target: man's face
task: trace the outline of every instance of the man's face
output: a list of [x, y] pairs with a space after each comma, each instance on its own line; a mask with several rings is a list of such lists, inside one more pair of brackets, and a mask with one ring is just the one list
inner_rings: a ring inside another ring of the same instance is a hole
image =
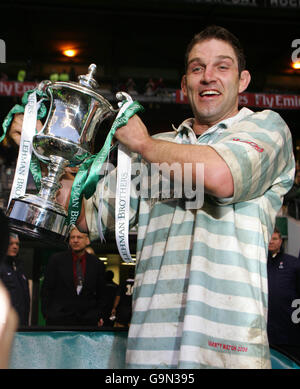
[[10, 256], [17, 256], [17, 255], [19, 251], [19, 239], [15, 237], [11, 237], [10, 235], [9, 242], [9, 243], [7, 251], [7, 255]]
[[238, 111], [238, 94], [247, 88], [250, 81], [250, 76], [248, 71], [243, 71], [239, 77], [237, 57], [232, 47], [227, 43], [222, 40], [211, 39], [195, 44], [189, 54], [186, 74], [182, 80], [182, 89], [185, 95], [187, 96], [195, 117], [195, 126], [200, 125], [206, 125], [209, 127], [224, 119], [234, 116]]
[[78, 253], [84, 251], [88, 244], [89, 244], [89, 240], [87, 234], [82, 233], [77, 230], [78, 229], [73, 229], [70, 234], [69, 243], [70, 246], [73, 252]]
[[295, 175], [295, 183], [298, 185], [300, 185], [300, 171], [297, 171]]
[[282, 240], [279, 234], [275, 232], [272, 235], [271, 239], [269, 243], [269, 247], [268, 248], [269, 250], [272, 254], [275, 253], [279, 252], [281, 247], [282, 241]]

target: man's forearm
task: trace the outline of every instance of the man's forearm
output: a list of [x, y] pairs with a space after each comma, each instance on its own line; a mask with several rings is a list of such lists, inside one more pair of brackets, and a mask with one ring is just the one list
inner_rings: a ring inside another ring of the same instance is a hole
[[89, 232], [87, 223], [86, 218], [84, 202], [84, 199], [82, 202], [81, 211], [76, 223], [76, 226], [80, 232], [84, 233], [88, 233]]
[[225, 162], [214, 149], [206, 145], [191, 145], [179, 144], [162, 140], [150, 138], [143, 146], [141, 149], [141, 154], [147, 161], [160, 164], [165, 163], [170, 166], [177, 163], [181, 164], [181, 171], [184, 172], [184, 164], [191, 164], [192, 168], [192, 181], [194, 185], [197, 181], [197, 174], [196, 163], [203, 164], [204, 168], [204, 184], [205, 192], [218, 197], [231, 197], [233, 194], [233, 181], [230, 170]]
[[[170, 166], [175, 163], [179, 163], [183, 168], [185, 163], [189, 163], [193, 165], [192, 182], [194, 185], [197, 181], [197, 175], [195, 167], [197, 163], [202, 163], [204, 167], [204, 188], [205, 192], [218, 197], [232, 197], [234, 190], [233, 179], [229, 168], [224, 160], [214, 149], [207, 145], [191, 145], [179, 144], [153, 138], [150, 136], [144, 124], [138, 116], [135, 115], [129, 119], [128, 124], [116, 130], [115, 137], [132, 151], [141, 154], [148, 162], [161, 164], [165, 163]], [[184, 169], [180, 170], [184, 173]]]

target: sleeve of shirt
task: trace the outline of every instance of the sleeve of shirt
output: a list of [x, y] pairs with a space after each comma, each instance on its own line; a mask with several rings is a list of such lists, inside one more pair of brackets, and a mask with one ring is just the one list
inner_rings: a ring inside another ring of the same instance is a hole
[[295, 165], [291, 135], [288, 127], [279, 114], [273, 111], [266, 110], [248, 116], [244, 119], [234, 124], [227, 130], [223, 134], [223, 138], [218, 141], [218, 143], [210, 145], [226, 162], [231, 172], [234, 183], [234, 192], [233, 197], [225, 199], [218, 199], [218, 203], [227, 204], [250, 200], [261, 196], [268, 190], [271, 197], [273, 192], [275, 199], [282, 198], [292, 186], [294, 178]]
[[[102, 198], [101, 215], [101, 222], [103, 234], [104, 234], [108, 231], [114, 231], [115, 227], [115, 212], [116, 192], [117, 172], [117, 168], [114, 168], [105, 176], [99, 181], [94, 195], [89, 199], [84, 199], [85, 215], [86, 220], [89, 232], [89, 236], [91, 241], [99, 239], [98, 218], [98, 213], [100, 198]], [[129, 224], [131, 228], [136, 224], [137, 218], [137, 214], [139, 203], [138, 193], [136, 189], [135, 185], [131, 184], [130, 193], [130, 207]], [[132, 163], [137, 162], [135, 156], [132, 160]]]

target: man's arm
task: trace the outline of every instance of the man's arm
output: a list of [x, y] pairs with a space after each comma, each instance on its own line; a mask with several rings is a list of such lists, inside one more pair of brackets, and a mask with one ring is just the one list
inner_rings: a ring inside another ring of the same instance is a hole
[[84, 201], [82, 201], [81, 211], [76, 223], [76, 226], [80, 232], [84, 233], [88, 233], [89, 232], [87, 223], [86, 218], [85, 212]]
[[[115, 136], [121, 142], [134, 152], [138, 152], [145, 159], [149, 162], [159, 163], [157, 164], [166, 163], [169, 167], [176, 163], [181, 165], [181, 171], [184, 171], [183, 167], [186, 162], [193, 165], [193, 176], [192, 174], [193, 183], [197, 183], [197, 176], [196, 163], [200, 163], [204, 164], [204, 188], [205, 192], [216, 197], [224, 198], [231, 197], [234, 191], [233, 179], [229, 168], [223, 159], [212, 147], [204, 145], [185, 145], [152, 138], [140, 118], [135, 115], [129, 120], [127, 125], [118, 129]], [[85, 206], [83, 201], [80, 215], [76, 224], [77, 228], [82, 232], [88, 232], [88, 225], [86, 219]]]
[[99, 327], [103, 326], [104, 321], [103, 320], [104, 314], [104, 310], [106, 303], [105, 287], [106, 283], [105, 278], [105, 267], [103, 263], [97, 259], [97, 281], [96, 290], [97, 296], [96, 296], [98, 304], [99, 311], [99, 315], [98, 326]]
[[[10, 127], [8, 131], [8, 137], [12, 139], [16, 145], [20, 145], [21, 136], [23, 123], [24, 118], [24, 114], [22, 113], [18, 113], [20, 114], [15, 114], [11, 123]], [[38, 132], [42, 129], [43, 125], [43, 123], [39, 120], [37, 120], [36, 127], [36, 128]]]
[[116, 310], [119, 304], [120, 300], [120, 295], [118, 295], [120, 294], [116, 295], [112, 309], [111, 314], [112, 316], [116, 316]]
[[192, 176], [193, 183], [197, 182], [196, 164], [200, 163], [204, 165], [204, 186], [205, 192], [216, 197], [223, 198], [232, 197], [234, 190], [233, 179], [229, 168], [226, 163], [218, 153], [212, 147], [205, 145], [192, 145], [180, 144], [152, 138], [149, 134], [146, 127], [139, 117], [136, 115], [129, 119], [128, 124], [120, 128], [116, 132], [115, 137], [132, 151], [141, 154], [144, 159], [151, 163], [167, 163], [169, 166], [175, 163], [179, 163], [183, 169], [185, 163], [189, 163], [193, 165]]

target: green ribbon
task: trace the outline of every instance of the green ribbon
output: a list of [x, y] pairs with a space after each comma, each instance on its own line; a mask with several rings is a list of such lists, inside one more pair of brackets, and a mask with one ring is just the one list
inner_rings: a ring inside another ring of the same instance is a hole
[[[26, 91], [21, 99], [22, 105], [16, 104], [9, 112], [5, 118], [2, 125], [3, 130], [3, 134], [0, 138], [0, 142], [2, 142], [6, 135], [15, 114], [24, 113], [28, 100], [29, 95], [35, 91], [37, 96], [41, 98], [48, 97], [43, 91], [36, 89]], [[41, 170], [39, 161], [33, 153], [30, 164], [30, 170], [32, 174], [37, 190], [41, 189], [40, 188], [40, 183], [42, 175], [41, 174]], [[47, 110], [45, 104], [41, 103], [37, 115], [37, 119], [41, 119], [46, 116]]]
[[106, 138], [104, 145], [97, 155], [93, 155], [85, 160], [80, 166], [79, 170], [76, 175], [72, 187], [68, 211], [68, 216], [66, 221], [67, 225], [75, 224], [78, 217], [81, 211], [81, 206], [83, 194], [87, 200], [89, 198], [94, 194], [98, 182], [100, 178], [100, 174], [102, 166], [106, 159], [109, 153], [113, 137], [117, 129], [127, 124], [129, 119], [135, 114], [140, 111], [145, 110], [137, 101], [133, 101], [121, 115], [116, 118]]

